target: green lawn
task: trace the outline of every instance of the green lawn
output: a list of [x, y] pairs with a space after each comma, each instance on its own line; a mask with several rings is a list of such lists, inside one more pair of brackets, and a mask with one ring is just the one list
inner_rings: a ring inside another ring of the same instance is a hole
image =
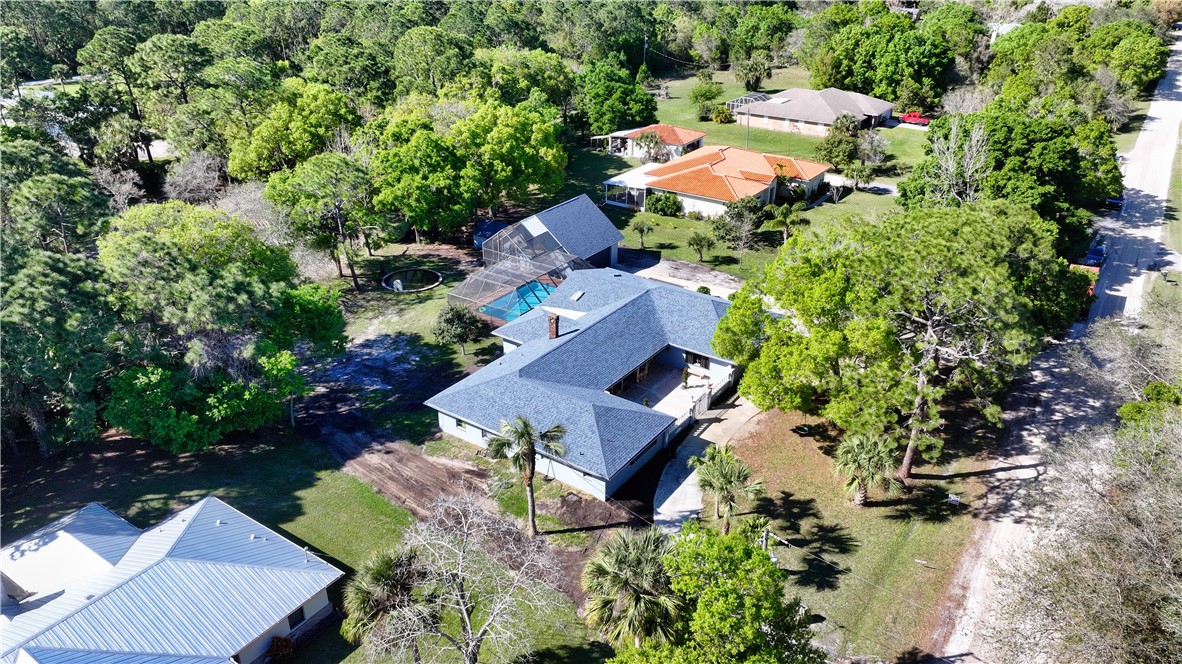
[[[845, 656], [871, 656], [891, 661], [912, 648], [924, 649], [935, 624], [938, 607], [975, 525], [968, 509], [983, 495], [975, 479], [954, 476], [984, 467], [981, 461], [945, 450], [945, 464], [938, 468], [917, 466], [916, 472], [945, 476], [941, 479], [917, 482], [915, 491], [907, 498], [881, 496], [872, 491], [866, 508], [853, 508], [843, 493], [843, 480], [833, 474], [832, 447], [836, 441], [798, 436], [791, 428], [803, 421], [799, 414], [772, 412], [735, 449], [752, 466], [756, 477], [765, 481], [768, 493], [753, 509], [772, 519], [772, 530], [794, 546], [774, 548], [782, 567], [789, 571], [788, 593], [800, 596], [808, 608], [825, 619], [817, 625], [820, 641]], [[958, 494], [967, 507], [952, 509], [946, 501], [949, 494]]]
[[1138, 99], [1133, 102], [1134, 110], [1129, 122], [1119, 131], [1113, 135], [1118, 154], [1123, 154], [1129, 152], [1135, 144], [1141, 128], [1144, 122], [1150, 102], [1148, 99]]
[[[643, 219], [653, 223], [654, 231], [645, 237], [645, 249], [657, 253], [663, 258], [697, 262], [697, 254], [684, 243], [694, 231], [710, 234], [712, 222], [673, 218], [611, 206], [604, 206], [603, 210], [625, 236], [621, 246], [640, 248], [640, 240], [634, 229], [635, 222]], [[747, 279], [758, 276], [766, 262], [772, 258], [782, 243], [782, 234], [778, 231], [765, 231], [760, 233], [762, 244], [759, 248], [746, 253], [741, 262], [734, 251], [721, 244], [703, 256], [703, 263], [717, 269]], [[849, 215], [870, 216], [900, 211], [893, 196], [859, 191], [844, 197], [839, 204], [825, 203], [804, 213], [803, 217], [808, 220], [811, 227], [818, 227]]]
[[[706, 132], [706, 144], [745, 147], [758, 151], [810, 159], [815, 158], [814, 149], [822, 138], [785, 132], [743, 126], [699, 121], [696, 106], [689, 101], [688, 94], [697, 81], [694, 76], [667, 81], [671, 98], [659, 101], [657, 115], [660, 122]], [[887, 140], [889, 147], [889, 160], [876, 169], [875, 179], [900, 180], [924, 157], [923, 149], [926, 142], [926, 133], [903, 127], [878, 130]], [[794, 87], [809, 88], [807, 71], [800, 67], [775, 69], [772, 78], [764, 83], [762, 91], [771, 93]], [[745, 93], [741, 85], [735, 81], [733, 73], [728, 71], [715, 73], [715, 80], [723, 84], [721, 103], [741, 96]]]
[[1172, 172], [1170, 184], [1170, 192], [1165, 213], [1166, 224], [1165, 229], [1165, 241], [1168, 247], [1175, 251], [1182, 251], [1182, 164], [1179, 159], [1175, 158], [1172, 168]]

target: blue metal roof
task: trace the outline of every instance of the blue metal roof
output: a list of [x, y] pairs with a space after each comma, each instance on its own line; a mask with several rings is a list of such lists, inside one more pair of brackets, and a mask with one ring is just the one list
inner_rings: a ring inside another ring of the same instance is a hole
[[587, 195], [583, 194], [534, 215], [568, 253], [587, 259], [624, 239], [622, 234]]
[[[196, 664], [229, 659], [342, 575], [340, 571], [212, 496], [143, 531], [112, 569], [69, 583], [56, 592], [43, 592], [5, 610], [6, 623], [0, 631], [0, 655], [6, 663], [15, 661], [18, 651], [50, 653], [46, 662], [95, 661], [114, 653], [148, 657], [142, 664], [157, 664], [150, 656], [169, 656], [158, 664]], [[57, 651], [95, 654], [95, 659], [70, 660]], [[104, 533], [96, 530], [90, 534], [103, 541]], [[75, 523], [78, 512], [62, 520]]]
[[[556, 460], [609, 480], [642, 451], [674, 418], [604, 391], [669, 345], [719, 359], [709, 346], [715, 329], [729, 302], [612, 269], [574, 271], [547, 300], [543, 307], [529, 312], [497, 330], [498, 336], [520, 343], [520, 347], [429, 399], [426, 405], [494, 432], [501, 422], [522, 414], [541, 430], [559, 422], [567, 427], [565, 458]], [[546, 310], [570, 313], [560, 318], [560, 338], [549, 340]]]

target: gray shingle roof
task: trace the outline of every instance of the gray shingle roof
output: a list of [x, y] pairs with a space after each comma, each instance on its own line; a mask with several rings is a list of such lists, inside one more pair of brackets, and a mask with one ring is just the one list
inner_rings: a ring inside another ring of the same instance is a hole
[[[560, 423], [567, 427], [565, 463], [609, 480], [674, 420], [669, 416], [604, 391], [668, 345], [717, 358], [709, 346], [718, 322], [730, 304], [724, 300], [610, 269], [574, 271], [542, 306], [499, 328], [496, 334], [522, 346], [426, 401], [427, 406], [496, 432], [501, 422], [522, 414], [541, 429]], [[561, 313], [559, 339], [548, 339], [547, 309]]]
[[619, 231], [587, 195], [584, 194], [533, 215], [554, 237], [568, 253], [587, 259], [624, 239]]
[[889, 102], [859, 93], [830, 88], [815, 90], [793, 88], [772, 95], [770, 99], [740, 106], [734, 109], [734, 113], [804, 121], [831, 125], [839, 115], [849, 113], [859, 120], [868, 116], [876, 116], [893, 110], [894, 105]]
[[[40, 592], [14, 607], [6, 607], [0, 630], [0, 655], [5, 663], [15, 661], [18, 650], [47, 653], [34, 661], [67, 662], [58, 651], [125, 654], [130, 661], [156, 662], [149, 656], [161, 656], [160, 664], [186, 662], [188, 658], [219, 658], [227, 660], [340, 576], [340, 571], [217, 499], [210, 496], [141, 533], [110, 567], [66, 583], [63, 587]], [[17, 552], [34, 560], [40, 551], [27, 547], [31, 537], [4, 548], [1, 564]], [[62, 520], [77, 523], [79, 514], [93, 509], [91, 505]], [[125, 527], [110, 523], [111, 532], [120, 533]], [[74, 661], [103, 661], [97, 653], [94, 658]], [[90, 534], [104, 541], [97, 528]]]

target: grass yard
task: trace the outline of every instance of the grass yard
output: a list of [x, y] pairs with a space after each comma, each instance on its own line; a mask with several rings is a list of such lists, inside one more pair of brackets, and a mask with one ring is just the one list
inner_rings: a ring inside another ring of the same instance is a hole
[[1128, 123], [1113, 136], [1118, 154], [1123, 154], [1129, 152], [1135, 144], [1141, 128], [1147, 116], [1147, 111], [1150, 104], [1150, 99], [1135, 99], [1133, 103], [1133, 112]]
[[[605, 205], [602, 209], [625, 236], [622, 246], [640, 248], [640, 239], [633, 227], [638, 220], [646, 220], [654, 224], [654, 231], [645, 237], [645, 249], [659, 253], [663, 258], [697, 262], [697, 254], [684, 243], [694, 231], [710, 234], [711, 222], [667, 217]], [[764, 265], [775, 255], [782, 243], [782, 234], [778, 231], [762, 231], [760, 248], [746, 252], [741, 262], [735, 252], [724, 245], [717, 245], [714, 250], [705, 253], [703, 263], [719, 270], [747, 279], [759, 276]], [[825, 203], [804, 213], [803, 217], [808, 220], [810, 226], [817, 227], [848, 216], [860, 215], [871, 216], [900, 211], [893, 196], [859, 191], [845, 196], [839, 204]]]
[[946, 450], [944, 466], [916, 468], [916, 473], [927, 473], [931, 479], [916, 483], [915, 491], [906, 498], [882, 496], [872, 490], [866, 508], [851, 507], [843, 493], [843, 480], [834, 475], [831, 455], [836, 441], [798, 436], [792, 428], [802, 422], [815, 423], [796, 413], [771, 412], [735, 448], [752, 466], [756, 477], [765, 481], [769, 493], [754, 506], [754, 511], [772, 518], [772, 530], [794, 546], [774, 549], [790, 576], [789, 594], [799, 594], [811, 611], [824, 617], [817, 627], [821, 641], [847, 656], [871, 656], [892, 661], [902, 653], [925, 647], [926, 637], [932, 633], [942, 597], [975, 524], [966, 507], [955, 510], [947, 503], [948, 494], [956, 494], [970, 507], [983, 493], [972, 472], [983, 468], [985, 462]]
[[1175, 158], [1172, 168], [1172, 173], [1170, 183], [1170, 191], [1164, 216], [1166, 221], [1165, 232], [1165, 243], [1172, 250], [1182, 252], [1182, 164], [1179, 159]]
[[[810, 159], [815, 159], [814, 150], [822, 138], [758, 128], [754, 126], [750, 128], [736, 124], [721, 124], [698, 120], [697, 107], [688, 100], [689, 92], [698, 81], [695, 76], [667, 81], [671, 98], [658, 101], [657, 117], [660, 122], [706, 132], [706, 144], [745, 147], [758, 151]], [[879, 129], [889, 146], [889, 156], [887, 161], [875, 169], [875, 178], [893, 181], [902, 180], [923, 157], [927, 132], [901, 127]], [[765, 82], [762, 91], [772, 93], [795, 87], [809, 88], [808, 72], [800, 67], [775, 69], [772, 78]], [[742, 85], [735, 80], [733, 72], [715, 72], [715, 80], [723, 84], [721, 103], [744, 95]]]

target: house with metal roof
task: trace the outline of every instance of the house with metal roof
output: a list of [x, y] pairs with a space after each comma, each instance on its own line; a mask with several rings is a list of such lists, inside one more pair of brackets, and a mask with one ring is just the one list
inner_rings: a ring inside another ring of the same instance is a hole
[[796, 158], [756, 152], [728, 146], [709, 146], [664, 164], [646, 164], [604, 181], [606, 204], [643, 210], [648, 196], [659, 193], [672, 193], [679, 199], [685, 212], [697, 212], [708, 218], [722, 214], [726, 204], [747, 196], [755, 197], [765, 204], [773, 203], [792, 187], [799, 187], [806, 197], [811, 197], [823, 181], [830, 165]]
[[333, 614], [326, 590], [343, 572], [214, 497], [208, 497], [143, 531], [95, 502], [0, 550], [0, 576], [3, 587], [0, 621], [0, 662], [7, 664], [246, 664], [261, 661], [275, 636], [297, 640]]
[[859, 93], [832, 88], [821, 90], [793, 88], [770, 95], [761, 95], [765, 98], [746, 96], [727, 103], [738, 124], [754, 127], [810, 135], [825, 135], [838, 117], [844, 114], [852, 115], [864, 129], [887, 124], [893, 114], [894, 103]]
[[[638, 128], [621, 130], [608, 135], [592, 137], [593, 142], [604, 141], [607, 153], [614, 155], [663, 162], [679, 157], [702, 147], [707, 133], [666, 124], [657, 123]], [[652, 154], [636, 142], [645, 133], [655, 134], [659, 140], [655, 150]]]
[[499, 328], [495, 334], [503, 339], [503, 356], [425, 402], [438, 413], [439, 426], [446, 433], [482, 447], [504, 422], [523, 415], [541, 430], [560, 423], [566, 427], [565, 454], [560, 458], [539, 454], [538, 471], [600, 499], [612, 495], [659, 451], [667, 446], [737, 378], [737, 367], [714, 352], [710, 344], [719, 321], [730, 305], [726, 300], [611, 269], [574, 271], [537, 307]]
[[589, 197], [581, 195], [522, 220], [495, 233], [481, 244], [484, 267], [471, 275], [447, 295], [449, 303], [470, 308], [492, 325], [500, 325], [536, 307], [574, 270], [616, 265], [619, 243], [624, 237]]

